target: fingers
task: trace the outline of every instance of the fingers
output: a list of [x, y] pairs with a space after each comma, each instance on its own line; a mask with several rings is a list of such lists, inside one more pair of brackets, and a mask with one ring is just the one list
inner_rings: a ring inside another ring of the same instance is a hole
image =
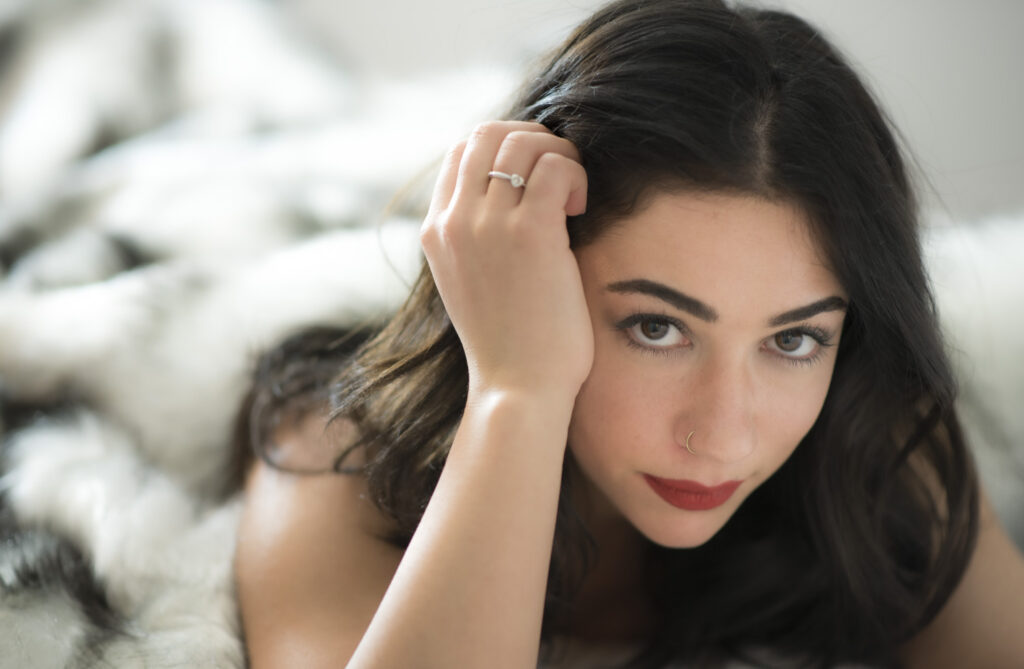
[[450, 149], [442, 162], [441, 169], [432, 194], [430, 212], [435, 213], [448, 208], [457, 190], [463, 196], [477, 197], [485, 195], [491, 180], [486, 173], [501, 169], [495, 166], [496, 156], [506, 136], [514, 132], [529, 132], [539, 134], [550, 134], [544, 126], [536, 123], [509, 121], [493, 121], [478, 125], [468, 139], [461, 141]]
[[585, 170], [579, 162], [563, 155], [551, 152], [540, 155], [530, 175], [530, 182], [523, 195], [521, 206], [535, 208], [540, 211], [549, 211], [555, 208], [564, 209], [567, 216], [581, 215], [586, 209], [587, 187], [587, 178]]
[[468, 141], [463, 140], [451, 148], [445, 156], [442, 162], [441, 169], [433, 190], [428, 215], [446, 209], [449, 205], [455, 189], [458, 175], [458, 170]]
[[495, 167], [495, 160], [502, 143], [508, 134], [514, 131], [538, 133], [550, 133], [541, 124], [513, 121], [492, 121], [478, 125], [470, 135], [459, 170], [456, 191], [471, 197], [486, 194], [490, 179], [487, 175], [490, 171], [501, 168]]
[[[586, 209], [586, 175], [581, 165], [579, 152], [571, 142], [553, 134], [540, 124], [515, 121], [493, 121], [479, 125], [468, 139], [454, 146], [445, 157], [435, 186], [428, 216], [424, 223], [426, 231], [444, 211], [447, 218], [456, 213], [456, 220], [493, 220], [524, 202], [538, 208], [533, 220], [547, 220], [545, 214], [578, 215]], [[490, 171], [521, 175], [527, 182], [525, 188], [513, 186], [508, 180], [488, 177]]]
[[[506, 135], [495, 158], [494, 169], [509, 174], [518, 174], [528, 181], [531, 177], [537, 162], [543, 155], [552, 154], [562, 156], [577, 164], [580, 158], [576, 147], [569, 141], [549, 133], [513, 131]], [[523, 189], [515, 187], [506, 180], [492, 179], [487, 188], [487, 199], [490, 206], [500, 208], [514, 206], [519, 203], [523, 195]]]

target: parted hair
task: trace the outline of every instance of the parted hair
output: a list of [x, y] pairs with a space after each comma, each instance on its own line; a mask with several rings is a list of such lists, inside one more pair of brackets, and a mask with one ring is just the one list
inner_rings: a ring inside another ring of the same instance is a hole
[[[963, 576], [977, 533], [978, 483], [954, 407], [955, 384], [943, 346], [920, 250], [917, 203], [895, 130], [856, 73], [819, 31], [789, 13], [728, 5], [714, 0], [619, 0], [597, 11], [550, 54], [519, 94], [506, 118], [536, 121], [578, 146], [588, 180], [587, 212], [567, 220], [572, 245], [579, 249], [624, 216], [637, 212], [655, 192], [701, 191], [746, 194], [795, 204], [806, 214], [821, 252], [850, 299], [834, 372], [821, 414], [788, 461], [748, 499], [718, 534], [700, 548], [673, 551], [652, 545], [644, 569], [661, 616], [632, 666], [658, 667], [671, 660], [714, 662], [767, 649], [786, 662], [820, 667], [848, 661], [895, 665], [898, 646], [933, 619]], [[361, 437], [331, 458], [335, 471], [366, 476], [373, 502], [396, 523], [393, 541], [401, 545], [410, 539], [436, 484], [464, 408], [468, 382], [465, 355], [425, 264], [406, 302], [384, 326], [354, 340], [325, 329], [298, 336], [264, 359], [241, 415], [239, 441], [267, 459], [268, 429], [281, 414], [328, 402], [334, 415], [355, 421]], [[569, 453], [564, 470], [544, 625], [546, 639], [572, 611], [572, 595], [588, 565], [592, 543], [569, 492], [578, 473]], [[357, 449], [366, 463], [353, 468], [346, 463]]]

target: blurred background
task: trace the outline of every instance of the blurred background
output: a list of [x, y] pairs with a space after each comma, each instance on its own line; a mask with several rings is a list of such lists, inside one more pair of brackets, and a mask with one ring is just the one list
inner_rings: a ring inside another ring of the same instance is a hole
[[[75, 132], [85, 134], [90, 121], [67, 107], [75, 102], [104, 108], [88, 141], [80, 138], [79, 154], [114, 141], [120, 133], [155, 126], [201, 108], [220, 107], [233, 95], [236, 115], [251, 113], [254, 105], [242, 111], [237, 103], [262, 101], [263, 122], [273, 125], [346, 111], [341, 81], [423, 82], [444, 72], [487, 71], [474, 85], [456, 86], [432, 99], [432, 110], [413, 104], [389, 111], [405, 125], [422, 127], [447, 114], [461, 121], [437, 129], [439, 147], [451, 142], [478, 117], [493, 113], [525, 64], [553, 45], [600, 3], [596, 0], [443, 0], [434, 2], [301, 0], [0, 0], [0, 198], [16, 197], [56, 174], [58, 161], [71, 159]], [[1024, 4], [1018, 0], [859, 0], [777, 0], [755, 4], [788, 9], [818, 24], [848, 55], [881, 97], [920, 165], [926, 204], [956, 220], [973, 219], [1024, 209], [1024, 39]], [[75, 59], [86, 72], [76, 82], [71, 74]], [[126, 86], [149, 99], [128, 101]], [[276, 103], [266, 104], [269, 92], [276, 92]], [[45, 156], [48, 147], [63, 156]], [[46, 81], [56, 90], [40, 91]], [[267, 55], [268, 42], [278, 52]]]
[[[947, 207], [954, 219], [973, 218], [1024, 209], [1024, 5], [1020, 0], [778, 0], [755, 5], [788, 9], [822, 28], [867, 77], [905, 137], [936, 192], [928, 193], [927, 202], [935, 208]], [[516, 67], [554, 44], [601, 2], [594, 0], [508, 0], [485, 2], [454, 0], [420, 3], [403, 0], [380, 0], [370, 3], [323, 0], [291, 0], [292, 12], [312, 18], [317, 33], [359, 71], [372, 75], [414, 77], [430, 71], [484, 64]]]

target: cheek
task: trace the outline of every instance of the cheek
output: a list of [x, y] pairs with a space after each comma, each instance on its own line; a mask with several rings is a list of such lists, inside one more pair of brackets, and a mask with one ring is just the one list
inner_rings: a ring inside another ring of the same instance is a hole
[[809, 375], [792, 384], [786, 389], [776, 386], [769, 394], [771, 398], [763, 414], [768, 419], [763, 422], [763, 428], [771, 434], [771, 457], [775, 461], [773, 469], [781, 465], [793, 452], [815, 422], [824, 403], [831, 379], [831, 367], [819, 374]]
[[[634, 396], [627, 384], [620, 378], [616, 384], [616, 374], [606, 365], [601, 365], [596, 358], [595, 363], [589, 376], [578, 393], [569, 429], [569, 444], [578, 460], [586, 460], [602, 452], [610, 451], [614, 442], [619, 441], [620, 435], [629, 435], [634, 412], [632, 407]], [[619, 444], [622, 449], [626, 444]]]
[[603, 355], [598, 344], [592, 370], [577, 396], [569, 431], [569, 444], [578, 460], [584, 461], [612, 450], [617, 442], [619, 452], [629, 447], [621, 441], [623, 437], [628, 439], [633, 430], [638, 403], [637, 394], [643, 390], [631, 384], [628, 376], [624, 376], [620, 365], [616, 365], [607, 355]]
[[618, 342], [597, 338], [594, 363], [591, 373], [578, 394], [569, 431], [569, 445], [580, 465], [611, 466], [617, 461], [650, 459], [653, 448], [671, 438], [672, 407], [680, 399], [671, 397], [668, 388], [680, 385], [660, 376], [648, 365], [638, 364], [635, 351], [614, 348]]

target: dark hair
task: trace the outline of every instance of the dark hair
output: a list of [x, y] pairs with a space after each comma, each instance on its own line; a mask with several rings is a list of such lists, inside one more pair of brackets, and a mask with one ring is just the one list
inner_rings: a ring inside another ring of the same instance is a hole
[[[658, 666], [672, 657], [700, 662], [768, 647], [782, 658], [824, 665], [844, 661], [891, 664], [898, 646], [933, 618], [962, 577], [976, 536], [978, 488], [954, 406], [955, 384], [944, 352], [919, 247], [916, 203], [896, 138], [886, 118], [853, 70], [817, 30], [786, 12], [731, 7], [712, 0], [621, 0], [604, 7], [575, 31], [524, 89], [508, 117], [539, 122], [578, 146], [588, 178], [587, 213], [568, 221], [572, 244], [585, 246], [621, 217], [639, 210], [654, 192], [690, 190], [748, 194], [796, 204], [808, 217], [818, 246], [850, 299], [831, 387], [817, 421], [787, 463], [753, 494], [715, 538], [696, 550], [651, 549], [652, 586], [664, 621], [635, 665]], [[440, 474], [466, 399], [466, 359], [425, 266], [408, 300], [389, 323], [342, 366], [333, 383], [320, 385], [338, 414], [358, 424], [362, 439], [337, 458], [339, 472], [352, 448], [364, 449], [371, 496], [397, 522], [399, 544], [411, 537]], [[575, 475], [570, 456], [564, 473], [544, 628], [550, 632], [586, 565], [587, 536], [565, 491]]]

